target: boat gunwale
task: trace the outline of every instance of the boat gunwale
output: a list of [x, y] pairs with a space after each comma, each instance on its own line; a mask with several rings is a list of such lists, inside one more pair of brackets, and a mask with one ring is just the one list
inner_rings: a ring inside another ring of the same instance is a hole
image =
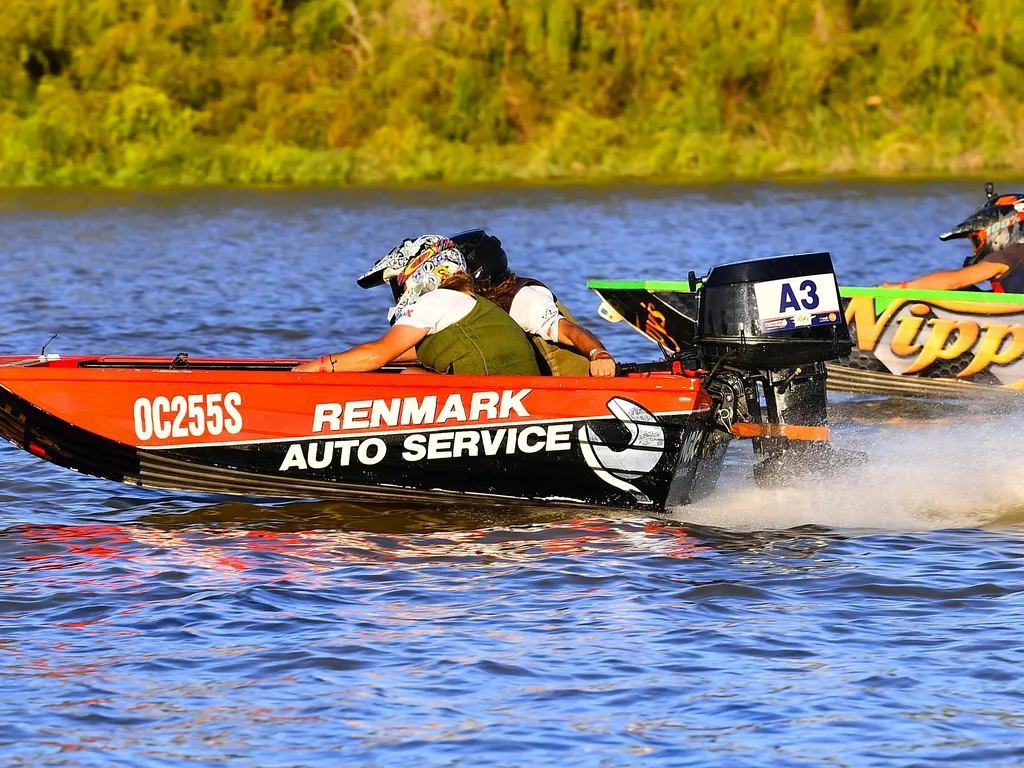
[[[0, 384], [34, 381], [69, 382], [166, 382], [168, 376], [186, 375], [196, 383], [226, 381], [256, 385], [285, 386], [311, 385], [335, 388], [397, 388], [409, 390], [441, 390], [520, 389], [574, 391], [613, 391], [622, 392], [676, 389], [696, 398], [707, 396], [698, 378], [669, 373], [636, 373], [613, 377], [569, 377], [504, 375], [498, 376], [476, 375], [409, 376], [395, 370], [351, 373], [295, 372], [285, 368], [236, 368], [224, 367], [202, 368], [204, 362], [242, 362], [236, 359], [218, 358], [198, 358], [189, 361], [192, 367], [171, 368], [167, 365], [173, 358], [133, 357], [71, 356], [54, 361], [40, 361], [38, 365], [2, 365], [33, 360], [33, 357], [0, 357]], [[245, 362], [261, 365], [298, 362], [254, 358]], [[117, 366], [83, 365], [78, 363], [115, 359]], [[137, 361], [139, 367], [129, 367]]]
[[[906, 288], [889, 288], [857, 286], [840, 286], [840, 295], [844, 298], [852, 298], [866, 296], [882, 299], [910, 299], [1003, 304], [1024, 306], [1024, 294], [999, 293], [984, 291], [942, 290], [922, 290]], [[610, 290], [644, 290], [653, 292], [692, 293], [688, 281], [598, 280], [587, 280], [587, 287], [593, 291]]]

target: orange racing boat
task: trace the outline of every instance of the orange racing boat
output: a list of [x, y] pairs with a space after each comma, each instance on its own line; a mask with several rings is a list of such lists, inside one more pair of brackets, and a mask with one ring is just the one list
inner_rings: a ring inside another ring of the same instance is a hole
[[[712, 491], [718, 479], [727, 442], [734, 437], [754, 438], [757, 477], [767, 482], [794, 468], [829, 465], [837, 453], [828, 445], [824, 361], [850, 351], [829, 254], [807, 254], [715, 268], [703, 282], [701, 327], [695, 352], [656, 363], [624, 365], [615, 379], [495, 376], [404, 376], [397, 369], [349, 374], [292, 372], [298, 361], [40, 355], [0, 358], [0, 436], [47, 461], [96, 476], [144, 487], [264, 497], [404, 500], [475, 499], [494, 503], [573, 504], [652, 510], [690, 502]], [[808, 292], [820, 302], [820, 311], [807, 312]], [[784, 305], [792, 294], [796, 309]]]

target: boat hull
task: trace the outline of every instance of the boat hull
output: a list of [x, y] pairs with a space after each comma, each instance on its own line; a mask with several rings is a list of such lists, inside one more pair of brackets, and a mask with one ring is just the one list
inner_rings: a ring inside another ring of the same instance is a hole
[[724, 442], [711, 423], [711, 399], [696, 380], [682, 376], [652, 375], [605, 380], [536, 377], [405, 376], [398, 373], [340, 374], [292, 373], [293, 361], [192, 361], [185, 367], [154, 358], [76, 358], [39, 362], [33, 358], [0, 358], [0, 435], [37, 456], [84, 473], [144, 487], [279, 498], [328, 498], [436, 502], [459, 499], [498, 504], [583, 505], [650, 510], [688, 502], [712, 490], [720, 472]]
[[[996, 294], [966, 291], [917, 291], [897, 289], [841, 287], [840, 292], [854, 347], [850, 356], [829, 366], [828, 387], [833, 391], [850, 393], [965, 398], [1012, 398], [1024, 385], [1024, 295]], [[593, 281], [587, 284], [603, 298], [602, 317], [626, 322], [651, 340], [672, 352], [691, 347], [696, 318], [696, 296], [684, 282], [649, 282]]]

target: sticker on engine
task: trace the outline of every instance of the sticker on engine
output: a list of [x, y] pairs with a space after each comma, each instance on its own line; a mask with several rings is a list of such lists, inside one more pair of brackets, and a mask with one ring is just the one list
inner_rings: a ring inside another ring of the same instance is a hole
[[797, 277], [759, 283], [754, 286], [761, 331], [768, 333], [790, 330], [806, 327], [840, 324], [843, 320], [834, 275], [830, 273], [817, 275]]

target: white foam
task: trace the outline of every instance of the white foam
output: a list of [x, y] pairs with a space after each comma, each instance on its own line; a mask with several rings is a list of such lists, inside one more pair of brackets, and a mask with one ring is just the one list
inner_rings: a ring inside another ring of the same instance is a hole
[[751, 454], [749, 445], [733, 445], [743, 452], [735, 458], [745, 467], [742, 477], [723, 478], [716, 493], [701, 503], [675, 509], [672, 516], [686, 522], [740, 530], [774, 530], [809, 524], [835, 528], [865, 528], [889, 530], [924, 530], [1024, 523], [1024, 472], [1020, 472], [1024, 450], [1024, 417], [1013, 415], [956, 423], [855, 426], [834, 430], [833, 441], [838, 446], [865, 450], [869, 455], [868, 464], [827, 481], [805, 481], [780, 489], [758, 489], [750, 475]]

